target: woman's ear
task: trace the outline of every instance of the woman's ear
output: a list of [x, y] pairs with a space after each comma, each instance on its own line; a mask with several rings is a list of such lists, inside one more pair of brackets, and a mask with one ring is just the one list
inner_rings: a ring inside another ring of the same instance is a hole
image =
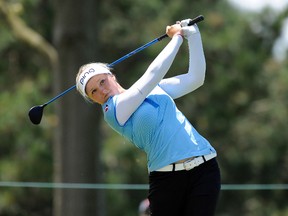
[[117, 81], [116, 76], [114, 74], [110, 74], [111, 77], [112, 75], [112, 78], [116, 81]]

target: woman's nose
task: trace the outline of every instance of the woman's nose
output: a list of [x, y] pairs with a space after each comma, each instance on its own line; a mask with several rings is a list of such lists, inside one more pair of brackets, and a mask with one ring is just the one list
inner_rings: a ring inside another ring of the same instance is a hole
[[101, 90], [102, 94], [107, 94], [108, 92], [109, 91], [105, 88], [102, 88]]

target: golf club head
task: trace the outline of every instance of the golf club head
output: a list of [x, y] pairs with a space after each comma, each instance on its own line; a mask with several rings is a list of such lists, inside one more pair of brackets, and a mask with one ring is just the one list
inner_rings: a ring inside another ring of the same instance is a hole
[[38, 106], [35, 106], [30, 109], [28, 114], [31, 122], [36, 125], [38, 125], [41, 121], [43, 113], [44, 106], [42, 105]]

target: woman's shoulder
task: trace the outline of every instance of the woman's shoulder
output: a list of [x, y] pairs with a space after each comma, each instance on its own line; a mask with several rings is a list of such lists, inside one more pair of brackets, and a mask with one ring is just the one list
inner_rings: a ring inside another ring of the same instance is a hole
[[117, 95], [111, 97], [103, 104], [102, 105], [102, 110], [104, 114], [104, 115], [109, 112], [113, 111], [117, 100]]

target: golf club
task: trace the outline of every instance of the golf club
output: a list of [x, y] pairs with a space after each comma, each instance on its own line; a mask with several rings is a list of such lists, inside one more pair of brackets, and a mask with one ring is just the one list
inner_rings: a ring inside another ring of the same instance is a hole
[[[53, 98], [47, 102], [41, 105], [34, 106], [30, 109], [28, 114], [31, 122], [36, 125], [38, 125], [41, 121], [43, 115], [43, 111], [45, 107], [46, 106], [64, 95], [77, 87], [74, 85]], [[169, 36], [166, 34], [163, 35], [147, 43], [131, 52], [127, 54], [115, 61], [108, 65], [110, 67], [112, 67], [117, 64], [128, 58], [137, 53], [154, 44]], [[190, 21], [188, 25], [190, 25], [189, 26], [204, 20], [204, 19], [203, 15], [200, 15]]]

